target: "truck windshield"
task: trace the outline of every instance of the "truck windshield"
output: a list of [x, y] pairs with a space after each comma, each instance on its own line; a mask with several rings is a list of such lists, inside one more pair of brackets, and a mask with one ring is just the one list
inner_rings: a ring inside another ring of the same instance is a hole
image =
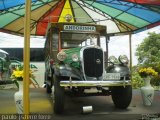
[[73, 33], [69, 32], [61, 32], [61, 43], [62, 49], [71, 48], [84, 46], [89, 45], [97, 45], [98, 36], [99, 36], [98, 34], [88, 33], [77, 33], [73, 32], [75, 33], [71, 32]]

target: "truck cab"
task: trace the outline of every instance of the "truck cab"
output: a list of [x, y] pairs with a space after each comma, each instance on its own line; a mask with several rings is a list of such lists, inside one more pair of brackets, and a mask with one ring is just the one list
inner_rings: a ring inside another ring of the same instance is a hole
[[[131, 101], [132, 95], [132, 89], [130, 75], [130, 71], [128, 65], [128, 59], [126, 55], [121, 55], [117, 58], [113, 56], [108, 57], [107, 51], [104, 51], [103, 45], [107, 35], [106, 30], [106, 26], [92, 24], [72, 23], [49, 23], [48, 30], [46, 35], [46, 39], [44, 52], [45, 56], [45, 79], [46, 89], [47, 93], [53, 93], [54, 99], [54, 111], [58, 114], [63, 113], [65, 105], [65, 94], [69, 92], [74, 96], [90, 96], [101, 95], [106, 96], [111, 95], [114, 104], [116, 108], [126, 109], [129, 105]], [[85, 92], [89, 90], [92, 92]], [[94, 92], [91, 91], [95, 88]]]

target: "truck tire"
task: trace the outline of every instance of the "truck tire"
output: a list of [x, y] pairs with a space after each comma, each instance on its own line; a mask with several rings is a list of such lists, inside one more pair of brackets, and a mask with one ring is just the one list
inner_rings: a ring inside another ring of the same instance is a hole
[[52, 91], [51, 87], [47, 82], [46, 85], [46, 91], [48, 94], [52, 93]]
[[54, 112], [57, 114], [61, 114], [64, 110], [64, 97], [65, 99], [64, 94], [64, 88], [62, 87], [60, 87], [60, 77], [56, 76], [54, 76]]
[[46, 92], [50, 94], [51, 92], [52, 94], [52, 85], [51, 87], [47, 81], [49, 80], [49, 78], [47, 72], [45, 72], [45, 82], [46, 86], [45, 84]]
[[115, 86], [117, 87], [112, 87], [111, 89], [112, 95], [112, 99], [114, 104], [116, 108], [125, 109], [128, 107], [131, 101], [132, 97], [132, 87], [130, 86], [124, 86], [126, 87], [120, 86]]

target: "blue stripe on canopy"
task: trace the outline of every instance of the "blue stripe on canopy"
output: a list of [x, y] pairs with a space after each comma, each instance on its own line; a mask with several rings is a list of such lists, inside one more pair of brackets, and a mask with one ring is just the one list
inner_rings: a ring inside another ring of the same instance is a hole
[[[14, 7], [20, 5], [24, 5], [25, 1], [26, 0], [0, 0], [0, 10], [8, 9], [12, 7]], [[36, 0], [32, 0], [32, 2], [38, 1]]]
[[[102, 4], [104, 4], [111, 7], [124, 11], [126, 13], [128, 13], [140, 18], [152, 23], [155, 22], [157, 22], [159, 20], [160, 16], [160, 14], [150, 10], [148, 8], [144, 8], [142, 5], [142, 7], [139, 5], [131, 3], [133, 4], [126, 4], [126, 2], [122, 2], [122, 0], [120, 3], [116, 1], [114, 1], [113, 3], [109, 0], [98, 0], [95, 2], [98, 2]], [[143, 8], [143, 12], [142, 10]], [[115, 3], [116, 2], [116, 5]]]

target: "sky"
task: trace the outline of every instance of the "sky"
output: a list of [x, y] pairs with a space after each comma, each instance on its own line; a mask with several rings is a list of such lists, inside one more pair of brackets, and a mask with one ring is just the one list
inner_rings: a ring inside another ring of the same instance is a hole
[[[112, 37], [110, 38], [109, 47], [109, 56], [113, 55], [117, 57], [118, 59], [119, 55], [124, 55], [124, 54], [128, 56], [128, 58], [130, 58], [129, 47], [129, 36], [127, 35], [122, 35], [124, 36], [120, 36]], [[151, 32], [160, 33], [160, 26], [158, 26], [153, 28], [152, 28], [142, 32], [135, 34], [132, 35], [132, 65], [136, 65], [138, 63], [137, 58], [137, 56], [135, 56], [136, 49], [138, 45], [142, 42], [144, 38], [148, 37], [148, 34], [146, 33]]]
[[[122, 35], [124, 36], [119, 36], [111, 37], [109, 43], [109, 56], [113, 55], [117, 57], [117, 59], [119, 55], [124, 55], [124, 54], [128, 56], [128, 59], [130, 55], [129, 52], [129, 36], [127, 35]], [[24, 44], [24, 38], [19, 36], [12, 35], [0, 32], [0, 48], [23, 48]], [[132, 35], [132, 64], [135, 65], [137, 64], [137, 57], [135, 55], [136, 49], [139, 44], [143, 41], [143, 39], [147, 37], [149, 35], [146, 33], [151, 32], [153, 32], [160, 33], [160, 26], [158, 26], [151, 29], [135, 34]], [[30, 43], [30, 47], [33, 48], [43, 48], [44, 46], [45, 38], [43, 37], [31, 37]]]

